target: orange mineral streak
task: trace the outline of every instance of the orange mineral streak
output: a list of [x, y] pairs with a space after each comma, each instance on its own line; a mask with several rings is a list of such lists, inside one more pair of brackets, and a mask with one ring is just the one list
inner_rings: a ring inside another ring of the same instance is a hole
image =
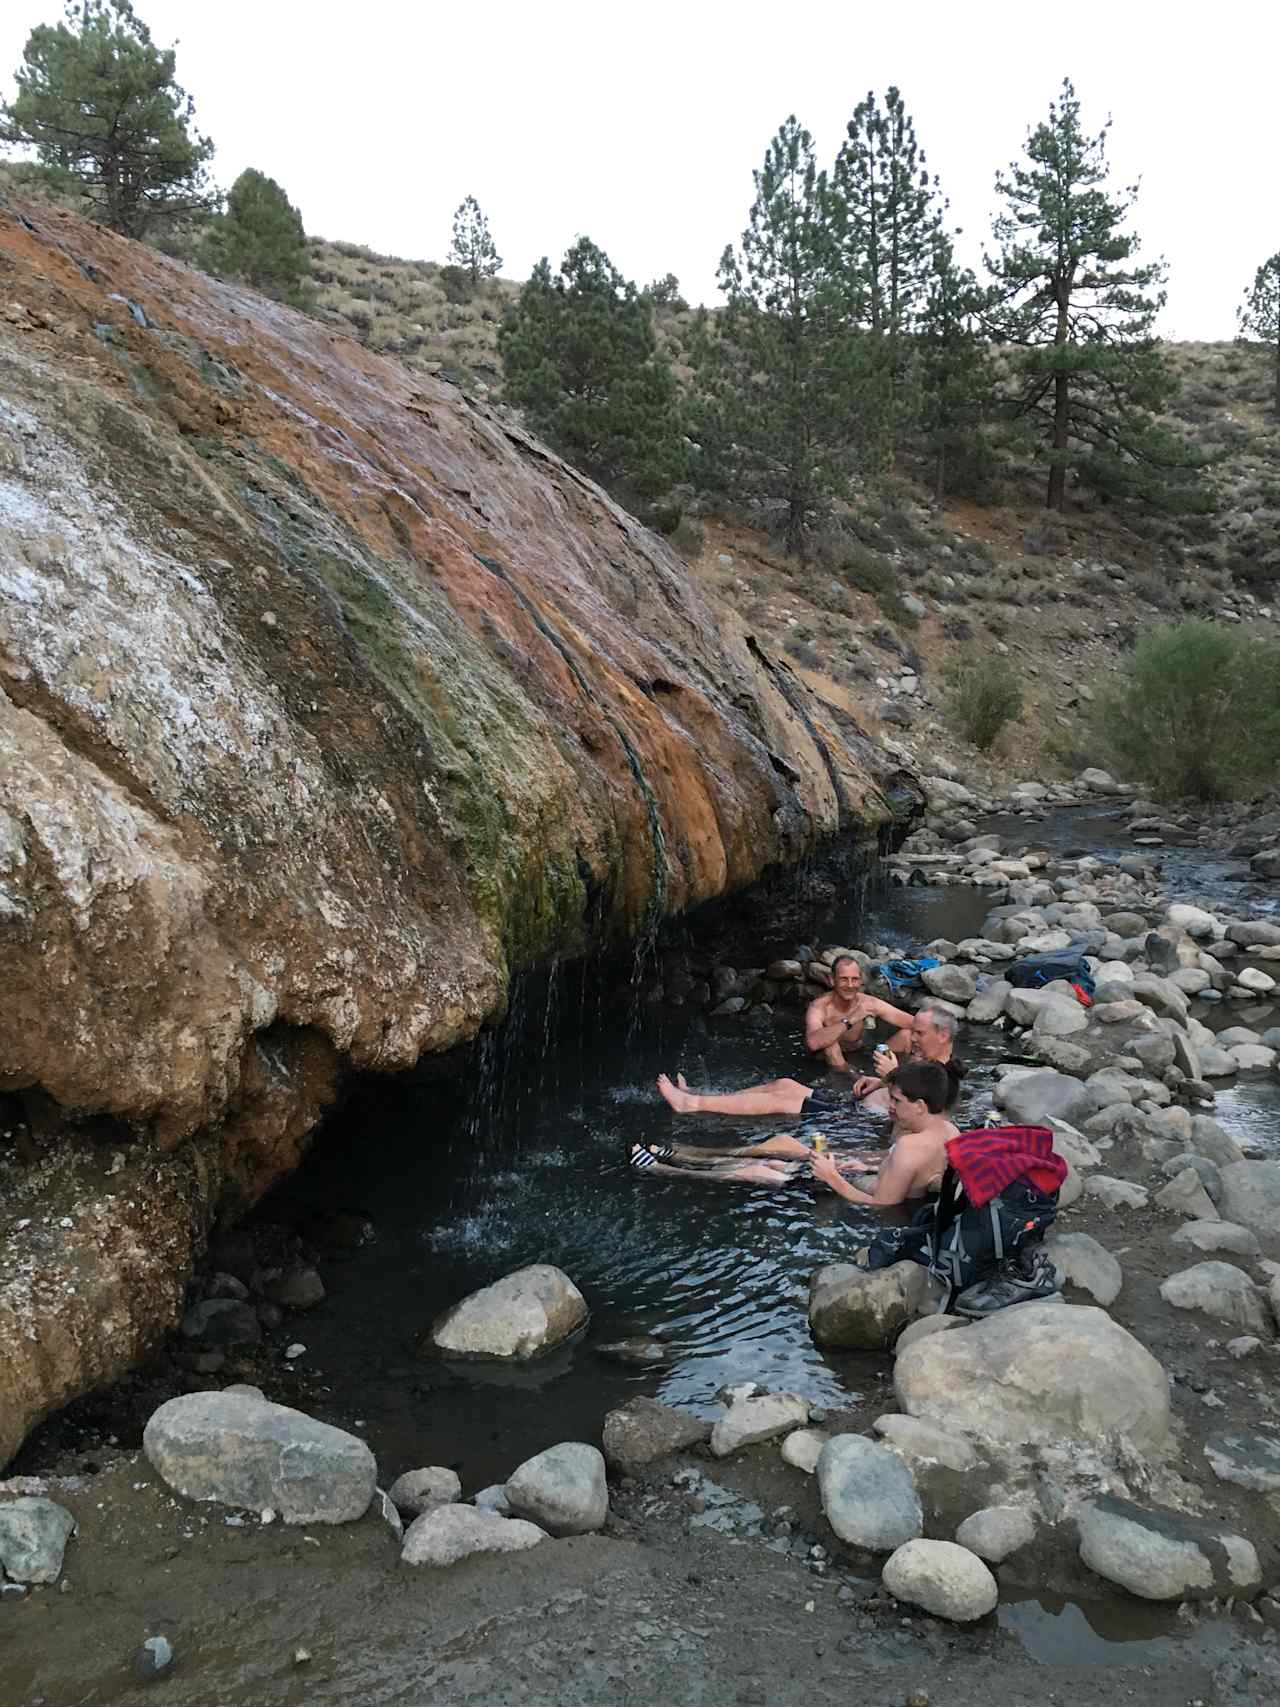
[[[821, 706], [784, 664], [748, 642], [735, 617], [709, 604], [665, 545], [497, 408], [377, 355], [319, 322], [43, 204], [0, 199], [0, 390], [21, 498], [0, 519], [22, 577], [1, 590], [0, 683], [8, 746], [42, 779], [44, 829], [18, 801], [4, 802], [24, 826], [18, 914], [0, 916], [0, 936], [19, 971], [20, 1011], [0, 1027], [0, 1083], [36, 1082], [76, 1112], [110, 1111], [170, 1142], [234, 1113], [248, 1039], [273, 1025], [308, 1027], [329, 1041], [334, 1061], [389, 1068], [461, 1039], [502, 1005], [510, 966], [640, 927], [656, 899], [673, 912], [742, 886], [861, 817], [881, 817], [876, 758], [848, 711]], [[61, 875], [77, 843], [97, 875], [74, 900]], [[94, 501], [60, 530], [61, 487], [80, 478]], [[177, 684], [152, 691], [169, 664]]]

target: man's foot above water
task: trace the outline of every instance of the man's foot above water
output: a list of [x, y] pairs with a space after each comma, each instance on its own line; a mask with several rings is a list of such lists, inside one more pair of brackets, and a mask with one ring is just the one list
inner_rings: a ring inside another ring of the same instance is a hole
[[698, 1100], [696, 1096], [688, 1091], [686, 1082], [683, 1074], [678, 1074], [674, 1083], [666, 1073], [659, 1075], [656, 1082], [658, 1090], [664, 1099], [675, 1112], [682, 1113], [697, 1112]]

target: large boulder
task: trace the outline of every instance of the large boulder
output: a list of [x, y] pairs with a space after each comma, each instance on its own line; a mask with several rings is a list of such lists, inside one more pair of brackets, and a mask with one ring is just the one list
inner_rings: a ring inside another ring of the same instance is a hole
[[998, 1601], [998, 1585], [985, 1563], [965, 1547], [948, 1541], [917, 1539], [900, 1546], [885, 1563], [881, 1583], [897, 1600], [919, 1606], [934, 1616], [963, 1624], [991, 1613]]
[[560, 1343], [584, 1324], [588, 1313], [585, 1300], [569, 1277], [552, 1265], [534, 1264], [512, 1273], [466, 1297], [436, 1318], [427, 1335], [427, 1348], [441, 1356], [484, 1359], [530, 1358]]
[[710, 1437], [711, 1425], [707, 1420], [644, 1395], [637, 1395], [605, 1416], [602, 1432], [602, 1449], [607, 1464], [622, 1475], [634, 1475], [653, 1463], [706, 1441]]
[[168, 1401], [151, 1416], [144, 1430], [143, 1445], [148, 1460], [168, 1485], [186, 1498], [257, 1510], [273, 1508], [287, 1524], [343, 1523], [364, 1516], [376, 1486], [376, 1461], [366, 1443], [347, 1432], [247, 1392], [222, 1391], [187, 1394]]
[[504, 1553], [526, 1550], [548, 1538], [545, 1532], [530, 1521], [504, 1518], [493, 1512], [462, 1505], [447, 1505], [430, 1509], [412, 1522], [404, 1536], [400, 1561], [407, 1565], [446, 1567], [476, 1553]]
[[898, 1332], [920, 1312], [928, 1296], [928, 1274], [921, 1265], [905, 1261], [871, 1272], [846, 1263], [828, 1264], [811, 1275], [808, 1310], [810, 1330], [816, 1344], [832, 1348], [878, 1350], [890, 1345]]
[[602, 1527], [608, 1515], [608, 1494], [605, 1462], [600, 1450], [586, 1443], [569, 1442], [554, 1446], [525, 1461], [506, 1482], [505, 1495], [512, 1511], [555, 1536], [589, 1533]]
[[899, 1404], [907, 1412], [986, 1441], [1017, 1446], [1051, 1444], [1070, 1438], [1107, 1451], [1121, 1438], [1141, 1452], [1163, 1452], [1169, 1444], [1170, 1404], [1167, 1376], [1150, 1352], [1100, 1308], [1049, 1301], [1009, 1308], [963, 1329], [918, 1340], [895, 1360], [894, 1382]]
[[1107, 1496], [1086, 1505], [1077, 1516], [1081, 1560], [1097, 1574], [1143, 1598], [1164, 1601], [1252, 1595], [1261, 1584], [1261, 1574], [1253, 1544], [1222, 1526], [1166, 1510], [1147, 1510], [1123, 1499]]
[[1223, 1166], [1220, 1170], [1221, 1192], [1218, 1208], [1223, 1219], [1246, 1226], [1265, 1236], [1280, 1237], [1280, 1160], [1245, 1160]]
[[1079, 1080], [1049, 1068], [1010, 1072], [1000, 1079], [995, 1091], [995, 1101], [1006, 1113], [1012, 1123], [1025, 1125], [1052, 1124], [1056, 1118], [1074, 1125], [1081, 1125], [1103, 1105], [1096, 1093]]
[[848, 1544], [874, 1552], [889, 1552], [922, 1534], [923, 1512], [910, 1470], [898, 1455], [858, 1434], [840, 1434], [829, 1440], [820, 1453], [816, 1471], [823, 1510], [835, 1534]]

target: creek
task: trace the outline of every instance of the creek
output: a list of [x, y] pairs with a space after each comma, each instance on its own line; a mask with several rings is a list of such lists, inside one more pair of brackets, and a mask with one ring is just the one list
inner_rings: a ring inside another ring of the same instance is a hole
[[[314, 1242], [336, 1210], [369, 1217], [373, 1241], [322, 1265], [329, 1296], [321, 1310], [293, 1324], [306, 1349], [296, 1364], [327, 1416], [365, 1433], [388, 1477], [420, 1464], [451, 1464], [471, 1489], [502, 1478], [527, 1455], [564, 1439], [597, 1439], [604, 1413], [638, 1391], [709, 1413], [723, 1384], [744, 1380], [799, 1391], [816, 1404], [839, 1405], [884, 1376], [884, 1359], [819, 1351], [809, 1337], [805, 1307], [808, 1273], [824, 1262], [847, 1259], [864, 1239], [872, 1217], [796, 1182], [778, 1191], [636, 1174], [625, 1161], [629, 1142], [672, 1136], [749, 1141], [790, 1124], [700, 1116], [676, 1122], [653, 1090], [657, 1072], [682, 1070], [694, 1087], [733, 1088], [787, 1074], [814, 1081], [799, 1042], [799, 1014], [781, 1011], [757, 1026], [639, 1002], [642, 981], [579, 966], [519, 981], [505, 1023], [474, 1046], [462, 1073], [442, 1079], [437, 1068], [363, 1083], [321, 1136], [305, 1166], [263, 1206], [266, 1217], [302, 1225]], [[444, 1365], [418, 1355], [415, 1341], [442, 1308], [503, 1274], [536, 1260], [561, 1266], [585, 1293], [593, 1315], [583, 1338], [525, 1367]], [[894, 888], [873, 885], [851, 891], [815, 932], [817, 942], [880, 942], [899, 950], [975, 934], [990, 904], [985, 892], [962, 886]], [[1215, 1114], [1244, 1142], [1272, 1148], [1280, 1121], [1280, 1081], [1254, 1074], [1220, 1090]], [[1111, 813], [1088, 808], [1039, 822], [999, 821], [1009, 839], [1115, 854], [1125, 842]], [[970, 1066], [958, 1114], [980, 1119], [989, 1106], [993, 1069], [1013, 1048], [998, 1031], [970, 1027], [958, 1052]], [[1170, 888], [1228, 906], [1218, 855], [1180, 848]], [[660, 1342], [659, 1362], [638, 1368], [603, 1357], [593, 1348], [640, 1335]], [[1275, 1024], [1258, 1009], [1194, 1004], [1207, 1024]], [[872, 1117], [850, 1114], [848, 1131], [876, 1147], [882, 1131]]]

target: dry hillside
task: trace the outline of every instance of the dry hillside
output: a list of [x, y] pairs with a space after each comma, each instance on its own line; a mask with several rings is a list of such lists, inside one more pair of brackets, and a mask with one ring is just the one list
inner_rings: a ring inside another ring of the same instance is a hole
[[[860, 544], [851, 568], [845, 539], [804, 567], [788, 560], [746, 516], [706, 515], [684, 522], [676, 539], [702, 583], [768, 634], [782, 637], [796, 668], [860, 711], [917, 759], [957, 760], [976, 774], [1069, 773], [1094, 760], [1087, 713], [1099, 680], [1118, 667], [1141, 626], [1191, 612], [1266, 623], [1280, 615], [1280, 424], [1269, 407], [1272, 381], [1264, 354], [1232, 343], [1170, 345], [1168, 351], [1183, 386], [1171, 413], [1190, 439], [1216, 458], [1209, 475], [1219, 503], [1208, 517], [1120, 516], [1081, 494], [1066, 517], [1048, 517], [1040, 504], [1038, 479], [1013, 473], [992, 505], [934, 504], [923, 487], [901, 471], [870, 490], [843, 520]], [[377, 255], [356, 245], [313, 241], [318, 315], [348, 325], [369, 345], [482, 394], [501, 390], [497, 324], [520, 285], [495, 279], [468, 302], [449, 301], [440, 265]], [[977, 648], [1007, 651], [1024, 677], [1028, 708], [986, 760], [963, 747], [943, 716], [942, 677], [948, 662]], [[666, 308], [658, 310], [659, 337], [678, 368], [686, 349], [690, 315]]]
[[[866, 491], [842, 520], [842, 537], [818, 543], [813, 562], [803, 567], [786, 558], [749, 515], [713, 514], [693, 503], [674, 540], [705, 587], [785, 645], [794, 665], [920, 762], [954, 761], [975, 775], [1011, 779], [1015, 772], [1068, 773], [1098, 758], [1087, 726], [1090, 699], [1144, 626], [1189, 611], [1263, 623], [1280, 620], [1280, 426], [1270, 406], [1272, 379], [1264, 353], [1230, 343], [1170, 345], [1169, 357], [1183, 383], [1172, 418], [1215, 461], [1209, 474], [1219, 505], [1210, 517], [1121, 516], [1080, 493], [1066, 517], [1047, 517], [1032, 471], [1013, 469], [990, 504], [935, 504], [909, 471], [898, 470]], [[521, 285], [501, 278], [460, 294], [443, 264], [384, 256], [358, 244], [311, 239], [316, 316], [411, 369], [431, 373], [478, 398], [501, 401], [502, 378], [496, 335], [504, 311]], [[1027, 710], [986, 759], [967, 749], [944, 719], [943, 675], [949, 660], [994, 648], [1008, 653], [1026, 683]], [[660, 340], [682, 375], [692, 317], [685, 309], [662, 307], [656, 313]]]

